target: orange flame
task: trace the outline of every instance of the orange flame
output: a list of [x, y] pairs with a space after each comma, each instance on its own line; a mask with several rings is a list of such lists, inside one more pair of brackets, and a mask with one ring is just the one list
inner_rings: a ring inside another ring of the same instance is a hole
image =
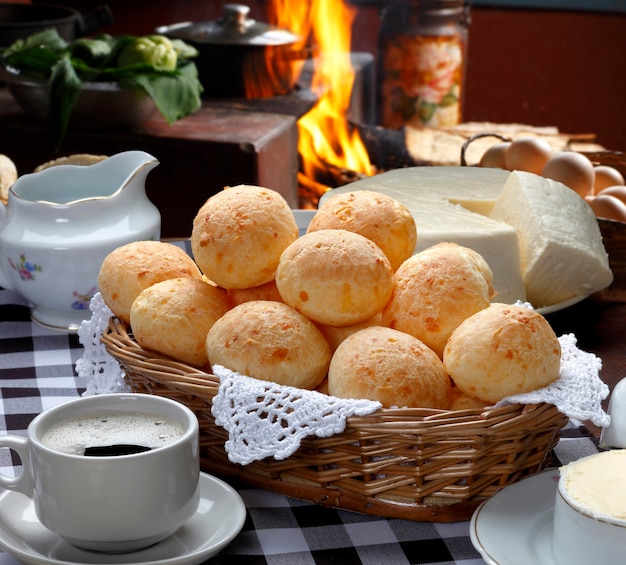
[[[374, 173], [368, 154], [356, 129], [350, 129], [347, 119], [354, 79], [354, 70], [350, 61], [351, 27], [357, 10], [346, 6], [342, 0], [311, 0], [307, 2], [288, 0], [272, 0], [271, 12], [277, 26], [288, 29], [303, 38], [310, 38], [320, 55], [316, 58], [311, 88], [319, 99], [312, 109], [299, 120], [299, 142], [298, 147], [302, 163], [302, 174], [313, 187], [317, 184], [315, 180], [319, 173], [327, 171], [329, 165], [354, 172], [370, 175]], [[329, 188], [323, 187], [321, 193]]]

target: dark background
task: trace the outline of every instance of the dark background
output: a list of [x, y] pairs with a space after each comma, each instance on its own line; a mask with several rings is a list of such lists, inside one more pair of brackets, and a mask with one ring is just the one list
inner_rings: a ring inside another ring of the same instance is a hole
[[[577, 134], [596, 133], [598, 142], [608, 149], [626, 151], [626, 91], [623, 86], [626, 55], [626, 13], [617, 9], [623, 2], [615, 2], [616, 12], [600, 2], [605, 11], [573, 9], [493, 7], [477, 3], [472, 5], [464, 121], [488, 121], [502, 123], [521, 123], [536, 126], [556, 126], [562, 133]], [[151, 34], [155, 27], [182, 21], [206, 21], [219, 17], [225, 0], [180, 0], [175, 2], [159, 0], [108, 0], [116, 21], [109, 33]], [[352, 50], [376, 54], [380, 9], [380, 0], [351, 0], [357, 11], [352, 32]], [[267, 22], [268, 0], [247, 0], [252, 17]], [[86, 14], [103, 2], [96, 0], [50, 1], [73, 7]], [[569, 5], [585, 5], [570, 0]], [[561, 1], [552, 4], [569, 4]]]

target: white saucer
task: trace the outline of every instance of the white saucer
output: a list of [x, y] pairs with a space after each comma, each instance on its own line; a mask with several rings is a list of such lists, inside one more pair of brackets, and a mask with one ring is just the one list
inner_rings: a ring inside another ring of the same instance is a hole
[[104, 554], [85, 551], [72, 546], [40, 524], [36, 516], [32, 500], [17, 492], [7, 491], [0, 495], [0, 547], [26, 565], [123, 565], [127, 564], [146, 565], [198, 565], [219, 552], [241, 531], [246, 517], [246, 508], [239, 494], [223, 481], [201, 472], [200, 479], [201, 500], [197, 513], [173, 535], [167, 539], [145, 550], [123, 554]]
[[476, 509], [470, 523], [470, 536], [472, 543], [488, 565], [557, 565], [551, 550], [553, 510], [559, 477], [559, 469], [550, 469], [526, 478], [503, 489]]

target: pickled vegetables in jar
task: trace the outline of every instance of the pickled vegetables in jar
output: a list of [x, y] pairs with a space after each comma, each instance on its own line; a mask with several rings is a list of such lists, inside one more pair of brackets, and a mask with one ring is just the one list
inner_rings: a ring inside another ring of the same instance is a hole
[[461, 121], [466, 62], [469, 16], [469, 4], [462, 0], [388, 0], [381, 22], [379, 49], [379, 122], [385, 128], [398, 129], [406, 125], [440, 127], [456, 125]]

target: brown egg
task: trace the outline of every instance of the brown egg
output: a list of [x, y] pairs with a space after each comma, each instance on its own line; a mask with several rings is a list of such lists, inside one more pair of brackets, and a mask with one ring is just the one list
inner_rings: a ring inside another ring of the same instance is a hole
[[511, 143], [503, 141], [495, 144], [488, 148], [483, 155], [479, 163], [480, 167], [497, 168], [506, 169], [506, 162], [505, 158], [506, 152]]
[[625, 180], [621, 173], [616, 169], [612, 167], [603, 165], [594, 166], [595, 175], [594, 188], [594, 193], [597, 194], [606, 188], [616, 186], [625, 186]]
[[593, 166], [590, 160], [582, 154], [572, 151], [559, 151], [552, 156], [545, 165], [541, 173], [542, 176], [561, 182], [579, 194], [583, 198], [592, 193], [593, 189], [595, 175]]
[[525, 137], [514, 140], [507, 149], [505, 156], [506, 169], [511, 170], [517, 170], [540, 174], [545, 164], [552, 155], [553, 151], [549, 143], [544, 139], [532, 137]]
[[590, 205], [597, 217], [602, 218], [616, 220], [622, 222], [626, 222], [626, 204], [614, 196], [608, 195], [599, 195], [589, 201]]
[[597, 193], [596, 196], [605, 196], [607, 195], [615, 197], [622, 201], [626, 205], [626, 186], [610, 186]]

